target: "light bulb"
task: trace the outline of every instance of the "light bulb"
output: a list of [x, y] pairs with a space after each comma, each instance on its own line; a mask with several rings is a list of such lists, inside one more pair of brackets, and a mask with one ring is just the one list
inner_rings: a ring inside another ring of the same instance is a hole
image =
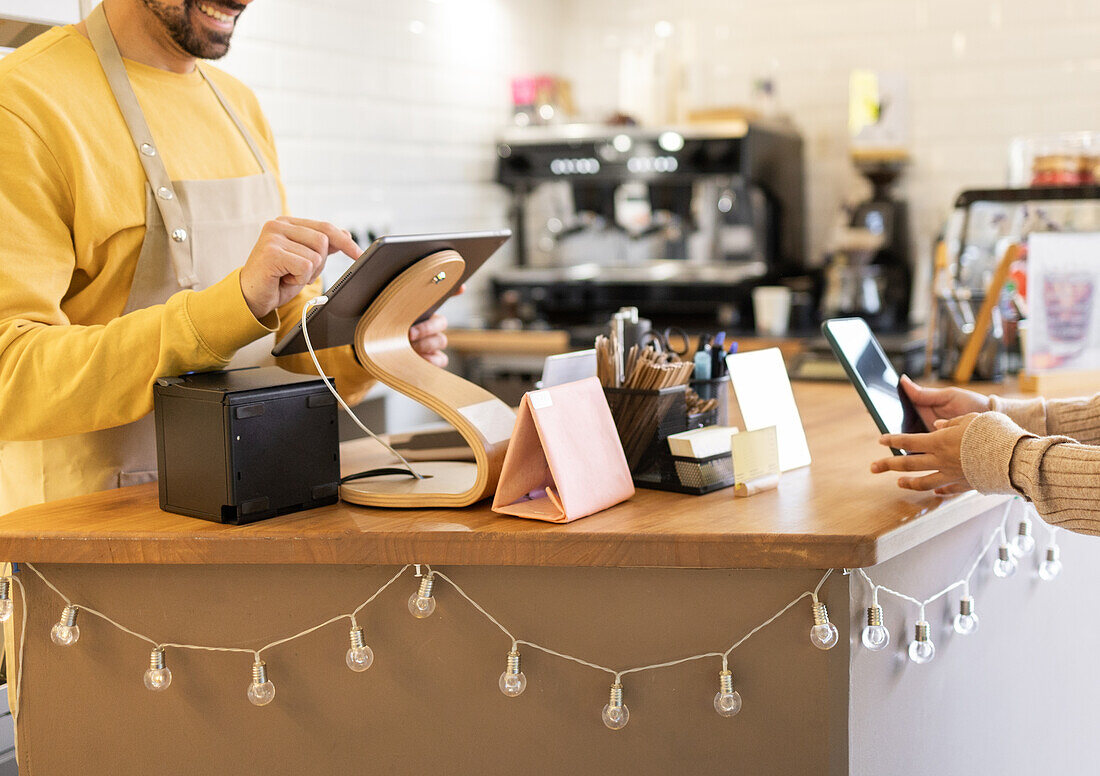
[[246, 694], [250, 702], [257, 706], [264, 706], [271, 702], [275, 695], [275, 688], [272, 682], [268, 679], [265, 661], [257, 660], [252, 667], [252, 681]]
[[10, 597], [10, 580], [7, 578], [0, 578], [0, 623], [6, 622], [11, 617], [13, 610], [13, 603]]
[[411, 614], [415, 617], [423, 619], [432, 615], [436, 607], [436, 601], [432, 595], [432, 591], [434, 584], [434, 575], [430, 573], [422, 578], [418, 591], [409, 598], [408, 607]]
[[882, 620], [882, 608], [877, 604], [873, 604], [867, 611], [867, 623], [862, 632], [862, 644], [871, 651], [879, 651], [883, 649], [889, 644], [890, 638], [889, 632]]
[[509, 697], [516, 697], [523, 693], [527, 684], [526, 676], [520, 669], [520, 656], [517, 650], [513, 649], [507, 654], [507, 663], [505, 671], [500, 675], [498, 684], [502, 693]]
[[718, 714], [724, 717], [733, 717], [742, 709], [742, 699], [738, 691], [733, 690], [731, 673], [728, 669], [724, 669], [719, 673], [720, 687], [714, 698], [714, 707]]
[[346, 663], [349, 669], [356, 672], [361, 672], [370, 668], [374, 658], [373, 651], [364, 642], [362, 627], [356, 626], [350, 630], [350, 647], [346, 654]]
[[1015, 573], [1017, 566], [1016, 561], [1009, 549], [1008, 545], [1002, 543], [998, 550], [998, 557], [994, 563], [993, 570], [995, 575], [1000, 578], [1006, 578], [1011, 576]]
[[910, 660], [919, 664], [929, 663], [935, 656], [935, 647], [930, 638], [930, 625], [924, 620], [916, 622], [915, 635], [915, 639], [909, 644], [908, 652]]
[[826, 604], [815, 600], [813, 607], [814, 626], [810, 629], [810, 639], [812, 644], [819, 649], [824, 650], [830, 649], [838, 643], [839, 637], [838, 630], [829, 620]]
[[974, 611], [973, 600], [969, 595], [960, 599], [960, 612], [954, 617], [953, 624], [954, 631], [961, 635], [969, 635], [973, 633], [978, 629], [979, 623], [978, 615]]
[[1056, 545], [1052, 545], [1046, 549], [1046, 557], [1041, 563], [1039, 569], [1039, 576], [1045, 581], [1051, 581], [1059, 575], [1062, 569], [1062, 564], [1060, 560], [1060, 548]]
[[1013, 537], [1010, 549], [1018, 556], [1030, 554], [1035, 549], [1035, 540], [1031, 533], [1031, 522], [1028, 518], [1019, 522], [1017, 535]]
[[603, 722], [609, 729], [618, 730], [624, 727], [629, 722], [629, 709], [622, 701], [622, 685], [617, 681], [611, 686], [609, 703], [603, 707], [602, 716]]
[[75, 624], [78, 610], [76, 606], [67, 604], [64, 608], [59, 622], [52, 627], [51, 632], [51, 638], [55, 644], [62, 646], [69, 646], [75, 643], [79, 637], [79, 627]]
[[147, 689], [154, 691], [161, 691], [168, 688], [172, 680], [172, 672], [166, 667], [163, 648], [157, 647], [151, 652], [150, 667], [144, 672], [144, 683]]

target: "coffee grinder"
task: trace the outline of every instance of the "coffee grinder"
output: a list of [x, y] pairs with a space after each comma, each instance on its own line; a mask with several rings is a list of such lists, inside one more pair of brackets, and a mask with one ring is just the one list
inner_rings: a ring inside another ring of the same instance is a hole
[[822, 310], [826, 316], [853, 315], [864, 317], [876, 332], [902, 331], [908, 328], [910, 297], [912, 285], [912, 259], [908, 207], [906, 202], [895, 197], [891, 189], [908, 163], [908, 155], [903, 151], [852, 151], [852, 159], [857, 169], [872, 185], [872, 196], [850, 211], [848, 224], [852, 232], [861, 235], [859, 249], [839, 251], [834, 254], [826, 271], [826, 287]]

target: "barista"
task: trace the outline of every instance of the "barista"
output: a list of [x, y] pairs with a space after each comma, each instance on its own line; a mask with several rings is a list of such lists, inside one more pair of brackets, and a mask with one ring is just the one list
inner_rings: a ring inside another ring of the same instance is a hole
[[[328, 223], [287, 216], [271, 131], [254, 95], [239, 81], [197, 59], [217, 59], [227, 52], [236, 21], [252, 0], [105, 0], [82, 24], [49, 30], [0, 61], [0, 330], [0, 514], [25, 505], [150, 480], [156, 476], [151, 387], [160, 376], [265, 362], [276, 337], [295, 323], [306, 300], [320, 292], [316, 280], [330, 252], [360, 253], [349, 234]], [[367, 378], [347, 347], [324, 353], [325, 367], [345, 395], [353, 399], [366, 390]], [[445, 321], [437, 315], [409, 331], [414, 347], [431, 362], [445, 366]]]
[[1087, 399], [1051, 400], [1010, 400], [953, 387], [938, 389], [921, 387], [903, 376], [901, 385], [932, 429], [932, 433], [883, 435], [879, 440], [884, 446], [909, 451], [911, 455], [887, 457], [871, 464], [872, 473], [895, 471], [907, 473], [897, 480], [900, 487], [946, 495], [976, 489], [983, 493], [1015, 494], [1029, 499], [1046, 522], [1083, 533], [1100, 534], [1100, 394]]

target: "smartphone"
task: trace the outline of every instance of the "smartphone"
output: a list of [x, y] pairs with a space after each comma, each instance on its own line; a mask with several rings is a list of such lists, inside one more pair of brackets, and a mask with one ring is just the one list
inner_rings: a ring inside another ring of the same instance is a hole
[[[826, 321], [822, 326], [822, 331], [882, 434], [925, 433], [929, 430], [916, 408], [899, 384], [899, 377], [866, 322], [860, 318], [840, 318]], [[895, 455], [903, 455], [904, 451], [891, 448]]]

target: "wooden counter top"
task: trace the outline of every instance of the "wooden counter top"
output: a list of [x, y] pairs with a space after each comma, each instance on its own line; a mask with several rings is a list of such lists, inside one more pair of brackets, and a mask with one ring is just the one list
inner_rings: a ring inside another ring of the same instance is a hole
[[[973, 492], [949, 499], [897, 489], [894, 474], [870, 475], [869, 464], [886, 450], [875, 443], [878, 431], [849, 384], [796, 383], [794, 387], [814, 459], [812, 466], [783, 474], [778, 490], [736, 500], [730, 488], [700, 497], [639, 489], [631, 501], [564, 526], [495, 515], [486, 502], [460, 510], [383, 510], [340, 504], [236, 528], [159, 511], [155, 484], [130, 487], [28, 508], [0, 517], [0, 558], [34, 562], [187, 564], [194, 563], [433, 564], [646, 567], [813, 568], [870, 566], [893, 557], [1005, 501]], [[362, 441], [343, 455], [346, 468], [355, 469], [362, 456]]]

